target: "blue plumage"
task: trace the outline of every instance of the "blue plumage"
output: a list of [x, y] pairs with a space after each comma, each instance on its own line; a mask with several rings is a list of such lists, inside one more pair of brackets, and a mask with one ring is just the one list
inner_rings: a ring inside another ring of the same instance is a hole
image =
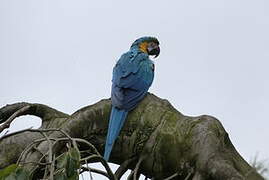
[[121, 110], [117, 108], [112, 106], [112, 108], [110, 116], [109, 126], [109, 130], [107, 135], [106, 148], [104, 155], [104, 159], [105, 159], [108, 161], [113, 145], [116, 138], [117, 137], [118, 137], [120, 131], [123, 125], [128, 113], [129, 112], [125, 110]]
[[[135, 41], [128, 52], [123, 54], [118, 61], [113, 70], [112, 87], [111, 93], [112, 107], [110, 117], [108, 130], [106, 143], [105, 148], [104, 159], [108, 160], [114, 143], [120, 132], [121, 128], [122, 128], [129, 111], [135, 108], [139, 101], [143, 99], [152, 83], [154, 76], [154, 66], [153, 62], [149, 58], [149, 54], [154, 55], [143, 51], [142, 52], [140, 45], [145, 42], [149, 43], [153, 42], [158, 45], [159, 45], [158, 39], [151, 37], [144, 37]], [[157, 50], [157, 56], [159, 53], [159, 46]]]

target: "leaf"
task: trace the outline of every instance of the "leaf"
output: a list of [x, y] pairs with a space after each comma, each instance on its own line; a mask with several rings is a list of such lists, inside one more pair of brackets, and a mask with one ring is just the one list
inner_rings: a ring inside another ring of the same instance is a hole
[[79, 180], [79, 178], [78, 174], [75, 174], [67, 178], [67, 180]]
[[57, 161], [57, 169], [65, 168], [68, 160], [68, 156], [67, 153], [63, 153], [65, 154], [61, 154]]
[[66, 169], [67, 167], [67, 177], [70, 177], [74, 175], [75, 174], [77, 174], [77, 169], [79, 168], [80, 164], [80, 155], [78, 150], [74, 148], [71, 148], [68, 153], [68, 161]]
[[15, 172], [15, 171], [17, 167], [17, 165], [16, 164], [12, 164], [7, 167], [1, 170], [0, 171], [0, 180], [3, 180], [13, 172]]
[[0, 171], [0, 180], [29, 180], [30, 178], [30, 173], [28, 171], [21, 167], [16, 166], [18, 165], [12, 164], [14, 165], [11, 165]]
[[78, 150], [74, 148], [72, 148], [69, 150], [70, 156], [71, 158], [79, 162], [80, 160], [80, 154]]
[[67, 152], [59, 156], [58, 160], [57, 161], [57, 171], [58, 171], [55, 176], [55, 179], [58, 180], [66, 179], [69, 180], [78, 180], [79, 175], [77, 170], [79, 169], [80, 165], [80, 154], [78, 150], [74, 148], [70, 148]]

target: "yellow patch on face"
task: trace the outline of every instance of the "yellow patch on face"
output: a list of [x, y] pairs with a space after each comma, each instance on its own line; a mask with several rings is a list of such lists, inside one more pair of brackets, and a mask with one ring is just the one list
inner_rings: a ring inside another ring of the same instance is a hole
[[139, 48], [142, 52], [147, 53], [148, 42], [143, 42], [139, 44]]

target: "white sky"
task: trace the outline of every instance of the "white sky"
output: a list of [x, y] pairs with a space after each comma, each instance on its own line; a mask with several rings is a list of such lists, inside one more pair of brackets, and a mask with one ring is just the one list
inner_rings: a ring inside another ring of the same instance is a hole
[[[268, 130], [269, 84], [268, 60], [269, 56], [269, 1], [263, 0], [169, 0], [165, 1], [149, 0], [138, 0], [130, 2], [123, 0], [114, 1], [64, 0], [0, 0], [0, 106], [21, 101], [43, 103], [67, 113], [71, 113], [82, 107], [96, 102], [103, 98], [108, 98], [110, 93], [112, 68], [121, 54], [127, 51], [134, 40], [142, 36], [149, 35], [158, 37], [161, 44], [161, 53], [155, 64], [156, 70], [154, 81], [150, 91], [162, 98], [166, 98], [181, 112], [187, 115], [195, 115], [208, 114], [217, 117], [223, 124], [237, 150], [247, 161], [258, 152], [261, 160], [269, 158]], [[33, 126], [38, 127], [39, 123], [35, 118], [20, 118], [12, 127], [12, 131]]]

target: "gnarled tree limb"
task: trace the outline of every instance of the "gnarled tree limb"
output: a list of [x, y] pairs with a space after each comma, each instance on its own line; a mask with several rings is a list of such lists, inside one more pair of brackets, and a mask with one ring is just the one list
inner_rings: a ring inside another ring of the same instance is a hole
[[[172, 107], [170, 103], [151, 94], [148, 94], [135, 110], [129, 113], [127, 120], [114, 146], [111, 156], [110, 162], [123, 165], [122, 169], [116, 174], [120, 177], [125, 170], [127, 166], [125, 162], [129, 159], [137, 159], [137, 161], [143, 157], [143, 162], [137, 165], [138, 162], [128, 164], [128, 168], [135, 170], [137, 175], [141, 173], [148, 177], [156, 179], [164, 179], [171, 176], [173, 179], [214, 180], [224, 180], [228, 179], [239, 180], [247, 179], [252, 180], [259, 180], [263, 179], [238, 153], [232, 144], [226, 132], [220, 122], [216, 118], [206, 115], [195, 117], [185, 116]], [[103, 153], [111, 105], [111, 101], [107, 99], [90, 106], [85, 107], [79, 110], [70, 116], [44, 105], [39, 104], [19, 103], [7, 106], [0, 109], [0, 118], [1, 122], [5, 122], [13, 113], [25, 106], [30, 105], [29, 111], [23, 113], [37, 116], [42, 119], [42, 124], [41, 128], [59, 128], [68, 134], [73, 138], [81, 138], [87, 140], [97, 148], [99, 152]], [[28, 144], [37, 139], [43, 138], [39, 133], [29, 132], [23, 132], [23, 133], [8, 137], [0, 141], [0, 168], [4, 168], [10, 164], [15, 163], [19, 155]], [[43, 153], [47, 152], [49, 147], [46, 141], [42, 141], [37, 147], [38, 151], [34, 151], [28, 154], [25, 158], [30, 162], [34, 162], [39, 160]], [[51, 132], [47, 138], [60, 138], [64, 136], [59, 132]], [[39, 172], [38, 168], [32, 164], [26, 164], [25, 168]], [[63, 147], [60, 144], [54, 147], [55, 152], [61, 153]], [[82, 144], [78, 147], [83, 150], [84, 146]], [[178, 176], [173, 177], [175, 173]]]

